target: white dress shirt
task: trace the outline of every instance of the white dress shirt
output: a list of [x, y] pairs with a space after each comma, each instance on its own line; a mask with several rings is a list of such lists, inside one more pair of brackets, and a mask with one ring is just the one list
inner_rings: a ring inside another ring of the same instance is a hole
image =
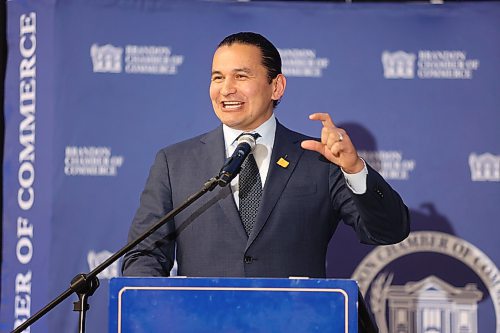
[[[268, 120], [250, 133], [257, 133], [261, 136], [256, 140], [256, 145], [253, 152], [259, 171], [263, 188], [264, 188], [268, 173], [270, 164], [270, 160], [274, 143], [276, 130], [276, 121], [274, 113]], [[347, 174], [341, 169], [345, 177], [347, 186], [356, 194], [362, 194], [366, 192], [366, 176], [368, 172], [365, 164], [364, 169], [358, 173], [354, 174]], [[234, 129], [223, 124], [223, 131], [226, 154], [226, 158], [232, 155], [237, 145], [237, 139], [239, 135], [245, 131]], [[236, 205], [239, 209], [239, 174], [230, 183], [231, 188]]]

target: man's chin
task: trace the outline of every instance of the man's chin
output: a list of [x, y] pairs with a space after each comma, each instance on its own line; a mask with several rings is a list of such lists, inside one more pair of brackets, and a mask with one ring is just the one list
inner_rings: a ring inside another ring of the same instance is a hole
[[219, 120], [225, 125], [234, 129], [239, 129], [237, 130], [244, 129], [245, 125], [244, 121], [241, 119], [236, 119], [235, 117], [223, 116], [219, 116]]
[[246, 130], [246, 128], [240, 124], [235, 122], [223, 122], [223, 124], [233, 129], [238, 130]]

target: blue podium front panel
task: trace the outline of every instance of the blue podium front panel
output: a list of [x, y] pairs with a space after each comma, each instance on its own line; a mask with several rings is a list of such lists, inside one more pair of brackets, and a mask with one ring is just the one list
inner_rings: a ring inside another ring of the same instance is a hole
[[117, 278], [110, 281], [110, 332], [130, 333], [148, 332], [296, 332], [325, 332], [352, 333], [357, 332], [357, 301], [358, 285], [351, 280], [311, 279], [243, 279], [221, 278]]

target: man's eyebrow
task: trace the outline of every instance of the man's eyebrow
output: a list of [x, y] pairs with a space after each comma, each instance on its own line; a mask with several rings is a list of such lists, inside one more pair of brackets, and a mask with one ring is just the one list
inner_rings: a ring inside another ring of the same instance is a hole
[[244, 67], [242, 68], [237, 68], [232, 71], [235, 72], [239, 72], [252, 73], [252, 70], [250, 68]]
[[[240, 72], [244, 72], [250, 74], [252, 73], [252, 70], [250, 68], [244, 67], [242, 68], [236, 68], [232, 70], [233, 73]], [[217, 75], [215, 74], [222, 75], [222, 72], [217, 70], [213, 70], [215, 71], [212, 71], [211, 75]]]

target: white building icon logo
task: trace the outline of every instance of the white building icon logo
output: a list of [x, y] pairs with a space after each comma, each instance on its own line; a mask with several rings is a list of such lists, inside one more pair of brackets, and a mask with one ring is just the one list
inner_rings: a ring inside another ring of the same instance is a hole
[[123, 48], [114, 46], [110, 44], [99, 46], [97, 44], [93, 44], [90, 51], [93, 65], [93, 72], [108, 73], [118, 73], [122, 72], [122, 60]]
[[385, 303], [388, 302], [389, 318], [389, 332], [408, 333], [478, 333], [478, 324], [477, 303], [482, 299], [483, 293], [477, 289], [477, 285], [473, 283], [468, 284], [462, 288], [455, 287], [437, 277], [432, 275], [418, 282], [409, 282], [404, 285], [390, 285], [393, 275], [381, 274], [374, 283], [370, 296], [372, 308], [377, 309], [376, 315], [379, 323], [385, 320]]
[[416, 55], [412, 53], [407, 53], [403, 51], [392, 52], [384, 51], [382, 54], [382, 61], [384, 72], [384, 77], [388, 79], [410, 79], [414, 78], [415, 74], [415, 63]]
[[472, 153], [469, 157], [468, 161], [470, 169], [472, 181], [500, 181], [500, 156], [496, 156], [490, 153], [486, 153], [479, 155]]

